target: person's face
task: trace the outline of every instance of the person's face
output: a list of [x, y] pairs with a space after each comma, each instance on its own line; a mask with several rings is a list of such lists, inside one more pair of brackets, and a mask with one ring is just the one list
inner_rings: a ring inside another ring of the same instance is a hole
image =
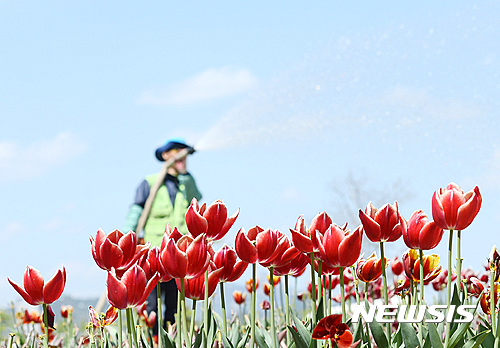
[[[187, 161], [187, 157], [183, 157], [183, 158], [175, 160], [174, 164], [171, 168], [175, 169], [176, 172], [181, 174], [186, 173], [187, 169], [186, 168]], [[167, 151], [162, 154], [163, 159], [166, 161], [175, 156], [176, 156], [179, 151], [179, 149], [174, 149]]]

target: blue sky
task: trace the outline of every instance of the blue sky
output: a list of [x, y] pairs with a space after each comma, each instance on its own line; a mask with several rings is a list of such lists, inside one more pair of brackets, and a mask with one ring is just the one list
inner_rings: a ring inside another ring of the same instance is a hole
[[[339, 226], [348, 220], [353, 229], [359, 224], [356, 212], [371, 200], [378, 206], [396, 200], [407, 219], [418, 208], [430, 213], [432, 192], [454, 180], [467, 191], [479, 184], [484, 205], [475, 222], [463, 234], [465, 264], [479, 269], [497, 240], [500, 211], [500, 161], [498, 116], [500, 84], [498, 3], [462, 1], [435, 3], [368, 2], [250, 3], [130, 2], [75, 1], [68, 3], [49, 1], [42, 3], [4, 0], [0, 2], [0, 68], [1, 122], [0, 133], [0, 224], [1, 242], [0, 295], [6, 301], [20, 298], [6, 281], [7, 276], [19, 282], [28, 263], [49, 277], [64, 263], [69, 274], [65, 293], [76, 296], [98, 296], [104, 288], [104, 275], [91, 258], [89, 238], [99, 227], [107, 232], [121, 227], [137, 186], [145, 175], [158, 171], [162, 165], [154, 158], [154, 149], [171, 136], [183, 136], [200, 150], [187, 163], [207, 203], [222, 198], [231, 212], [240, 207], [240, 216], [225, 242], [231, 245], [237, 229], [259, 225], [287, 231], [303, 213], [308, 223], [316, 213], [326, 210]], [[406, 250], [402, 241], [388, 247], [389, 258]], [[446, 236], [436, 251], [442, 255], [442, 266], [446, 266]]]

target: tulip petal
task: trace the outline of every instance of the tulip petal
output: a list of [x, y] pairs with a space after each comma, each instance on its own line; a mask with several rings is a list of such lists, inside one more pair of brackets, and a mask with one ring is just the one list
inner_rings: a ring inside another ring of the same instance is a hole
[[359, 257], [361, 252], [362, 238], [362, 229], [360, 225], [354, 232], [347, 236], [339, 243], [338, 250], [338, 255], [339, 265], [342, 267], [350, 267], [356, 262]]
[[208, 225], [206, 233], [208, 238], [215, 238], [219, 233], [222, 229], [226, 221], [227, 217], [227, 208], [221, 200], [218, 200], [211, 204], [206, 210], [203, 216], [206, 220]]
[[113, 267], [118, 268], [122, 265], [123, 257], [123, 253], [119, 246], [111, 241], [110, 239], [105, 239], [101, 245], [99, 253], [101, 256], [100, 260], [106, 270], [110, 270]]
[[380, 242], [381, 240], [381, 229], [379, 224], [373, 219], [363, 211], [360, 208], [359, 213], [359, 217], [362, 223], [364, 231], [367, 237], [373, 242]]
[[147, 299], [149, 295], [154, 289], [157, 285], [159, 281], [159, 275], [157, 272], [147, 283], [143, 291], [142, 292], [142, 296], [138, 297], [136, 302], [135, 305], [136, 306], [142, 305]]
[[45, 304], [50, 304], [56, 301], [61, 295], [64, 289], [66, 280], [66, 273], [64, 265], [61, 270], [58, 270], [54, 276], [44, 285], [43, 290], [43, 296]]
[[199, 205], [194, 197], [186, 213], [185, 218], [187, 227], [190, 233], [195, 237], [199, 236], [198, 235], [206, 233], [208, 228], [208, 223], [205, 217], [202, 216], [196, 208]]
[[8, 281], [14, 288], [23, 298], [28, 304], [35, 306], [36, 306], [42, 303], [41, 302], [37, 302], [33, 300], [29, 294], [19, 285], [15, 282], [8, 278]]
[[134, 258], [135, 253], [137, 244], [136, 236], [134, 232], [130, 232], [125, 235], [121, 238], [120, 238], [118, 242], [118, 246], [121, 250], [123, 254], [123, 257], [122, 264], [126, 264], [127, 263]]
[[290, 230], [291, 234], [293, 243], [296, 247], [298, 249], [302, 252], [305, 253], [312, 253], [314, 250], [313, 244], [310, 237], [307, 236], [295, 230], [291, 229]]
[[257, 262], [258, 257], [256, 247], [248, 238], [244, 232], [243, 228], [238, 231], [236, 236], [235, 243], [235, 249], [237, 254], [240, 259], [244, 261], [252, 264]]
[[187, 258], [188, 262], [188, 266], [187, 277], [193, 277], [198, 274], [204, 272], [208, 266], [208, 262], [210, 259], [208, 252], [207, 244], [204, 235], [200, 235], [191, 242], [187, 248], [186, 253]]
[[249, 264], [246, 262], [242, 261], [238, 261], [234, 266], [234, 268], [232, 270], [231, 275], [224, 281], [229, 282], [233, 282], [239, 279], [245, 271], [247, 268]]
[[477, 186], [473, 189], [473, 193], [469, 199], [461, 206], [459, 208], [457, 214], [457, 221], [456, 230], [462, 230], [469, 226], [477, 215], [481, 207], [482, 201], [482, 197]]
[[119, 309], [127, 309], [127, 289], [125, 285], [117, 279], [113, 271], [108, 271], [107, 279], [106, 283], [107, 287], [106, 289], [107, 293], [107, 297], [110, 304]]
[[225, 236], [233, 225], [239, 214], [240, 209], [238, 208], [236, 212], [232, 215], [229, 217], [227, 219], [224, 225], [218, 235], [213, 239], [218, 240], [219, 240]]
[[188, 260], [187, 256], [184, 252], [180, 251], [177, 245], [173, 239], [170, 239], [165, 250], [161, 253], [160, 257], [162, 264], [166, 271], [171, 277], [176, 278], [182, 278], [186, 277], [187, 273], [188, 265]]
[[419, 234], [419, 238], [418, 245], [420, 249], [425, 250], [430, 250], [434, 248], [438, 245], [442, 238], [444, 230], [435, 224], [435, 222], [431, 221], [424, 225]]
[[127, 290], [127, 306], [136, 306], [138, 301], [142, 296], [147, 283], [147, 279], [144, 270], [136, 264], [127, 270], [122, 277], [121, 282], [126, 286]]
[[33, 302], [40, 304], [40, 303], [44, 303], [43, 291], [44, 285], [44, 280], [42, 276], [39, 271], [35, 269], [28, 265], [24, 274], [24, 289], [29, 295]]

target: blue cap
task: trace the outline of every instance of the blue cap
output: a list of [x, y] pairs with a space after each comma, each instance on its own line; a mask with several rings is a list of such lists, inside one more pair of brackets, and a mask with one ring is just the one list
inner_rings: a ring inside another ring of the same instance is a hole
[[175, 149], [180, 149], [189, 148], [189, 152], [190, 154], [194, 152], [195, 151], [193, 147], [186, 144], [183, 138], [172, 138], [168, 140], [167, 140], [165, 144], [162, 146], [156, 149], [155, 153], [156, 157], [159, 161], [164, 161], [163, 157], [162, 156], [163, 152], [169, 151]]

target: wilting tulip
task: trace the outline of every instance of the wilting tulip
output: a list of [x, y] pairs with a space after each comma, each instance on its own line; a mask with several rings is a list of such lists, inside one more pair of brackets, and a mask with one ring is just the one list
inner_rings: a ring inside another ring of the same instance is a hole
[[363, 226], [364, 231], [369, 239], [373, 242], [393, 242], [400, 238], [402, 233], [402, 227], [400, 222], [401, 218], [396, 201], [394, 205], [386, 204], [377, 210], [370, 201], [365, 211], [359, 210], [359, 216]]
[[99, 315], [92, 306], [89, 306], [89, 315], [92, 323], [95, 328], [103, 328], [112, 324], [118, 317], [118, 309], [112, 306], [111, 306], [107, 309], [106, 313], [102, 313]]
[[39, 271], [29, 266], [27, 266], [24, 276], [23, 283], [24, 288], [19, 285], [8, 278], [9, 282], [14, 288], [23, 298], [27, 303], [34, 306], [42, 304], [50, 304], [56, 301], [61, 295], [64, 289], [66, 280], [66, 272], [64, 266], [59, 270], [56, 273], [46, 284]]
[[[421, 261], [418, 252], [414, 249], [409, 249], [403, 256], [403, 263], [406, 275], [410, 278], [415, 282], [420, 283], [420, 263]], [[441, 267], [439, 264], [439, 255], [435, 254], [423, 256], [424, 284], [427, 284], [438, 276], [441, 271]]]
[[412, 215], [406, 224], [402, 224], [403, 228], [403, 238], [406, 245], [410, 248], [414, 249], [429, 250], [435, 248], [440, 242], [444, 232], [442, 228], [436, 225], [433, 221], [429, 221], [425, 213], [421, 210], [417, 210]]
[[234, 291], [233, 294], [234, 301], [239, 305], [243, 304], [244, 303], [246, 298], [246, 294], [242, 294], [242, 292], [240, 291]]
[[220, 250], [215, 253], [213, 260], [217, 269], [222, 267], [222, 271], [220, 277], [220, 282], [232, 282], [240, 278], [247, 268], [248, 263], [237, 259], [236, 251], [225, 244]]
[[29, 324], [33, 323], [42, 324], [43, 320], [41, 314], [35, 311], [28, 312], [30, 311], [26, 310], [22, 313], [16, 313], [16, 318], [20, 319], [23, 325], [24, 324]]
[[188, 279], [195, 278], [203, 274], [208, 267], [211, 257], [206, 240], [203, 235], [199, 235], [194, 239], [189, 235], [183, 235], [177, 242], [173, 239], [169, 239], [167, 246], [161, 251], [160, 258], [161, 264], [169, 275], [173, 278], [179, 279], [182, 278]]
[[401, 274], [404, 270], [403, 264], [401, 260], [396, 256], [393, 260], [391, 264], [392, 273], [397, 276]]
[[482, 293], [484, 289], [484, 285], [478, 278], [473, 276], [469, 278], [467, 282], [468, 288], [468, 292], [470, 296], [477, 297]]
[[316, 215], [311, 222], [309, 229], [306, 229], [303, 217], [303, 215], [300, 215], [297, 221], [294, 229], [290, 229], [292, 236], [293, 244], [302, 252], [307, 254], [319, 251], [319, 247], [316, 236], [316, 230], [323, 235], [332, 223], [330, 216], [325, 212], [321, 212]]
[[455, 183], [451, 183], [444, 189], [441, 188], [434, 192], [432, 199], [432, 214], [435, 222], [440, 228], [451, 230], [462, 230], [470, 225], [480, 210], [482, 198], [477, 185], [473, 190], [466, 193], [457, 185]]
[[[382, 259], [376, 257], [376, 253], [372, 253], [372, 255], [365, 260], [363, 259], [358, 262], [356, 268], [356, 274], [359, 280], [366, 282], [370, 282], [378, 278], [382, 275]], [[388, 262], [386, 258], [385, 265], [387, 268]]]
[[500, 280], [500, 254], [497, 250], [495, 244], [492, 248], [488, 258], [488, 270], [492, 273], [494, 277], [494, 281], [496, 282]]
[[[480, 299], [480, 303], [482, 311], [487, 315], [491, 315], [491, 289], [486, 289], [482, 294]], [[494, 301], [495, 313], [498, 312], [498, 299], [500, 295], [500, 286], [497, 284], [495, 284], [494, 289]]]
[[92, 247], [92, 255], [97, 265], [102, 269], [110, 271], [113, 267], [118, 275], [120, 275], [131, 266], [149, 250], [149, 243], [145, 245], [137, 245], [137, 238], [135, 233], [131, 231], [125, 234], [118, 230], [114, 230], [106, 236], [104, 232], [99, 228], [95, 240], [91, 235], [90, 240]]
[[124, 272], [122, 279], [118, 279], [114, 270], [108, 271], [107, 282], [107, 297], [110, 304], [119, 309], [133, 308], [144, 303], [151, 292], [157, 284], [159, 280], [159, 274], [155, 273], [153, 277], [149, 279], [147, 278], [146, 273], [137, 263]]
[[353, 335], [346, 324], [341, 323], [342, 319], [342, 315], [338, 314], [332, 314], [320, 320], [314, 329], [312, 336], [312, 338], [317, 340], [330, 339], [333, 346], [335, 343], [337, 347], [342, 348], [346, 348], [350, 347], [353, 343]]
[[[194, 300], [204, 300], [205, 290], [205, 275], [203, 274], [198, 277], [185, 280], [185, 297]], [[208, 277], [208, 297], [212, 296], [219, 282], [219, 278], [223, 270], [224, 269], [216, 269], [212, 270], [209, 266]], [[181, 279], [176, 279], [178, 289], [181, 289]]]
[[222, 200], [217, 200], [207, 207], [205, 202], [200, 208], [196, 199], [194, 197], [186, 213], [186, 222], [189, 232], [195, 237], [204, 233], [209, 240], [218, 240], [225, 236], [234, 223], [239, 213], [239, 208], [234, 214], [228, 218], [227, 215], [227, 208]]
[[352, 234], [347, 228], [347, 226], [341, 227], [335, 224], [331, 224], [326, 231], [319, 245], [320, 251], [320, 256], [322, 260], [327, 262], [332, 266], [348, 267], [353, 265], [360, 256], [362, 240], [362, 229], [360, 225]]

